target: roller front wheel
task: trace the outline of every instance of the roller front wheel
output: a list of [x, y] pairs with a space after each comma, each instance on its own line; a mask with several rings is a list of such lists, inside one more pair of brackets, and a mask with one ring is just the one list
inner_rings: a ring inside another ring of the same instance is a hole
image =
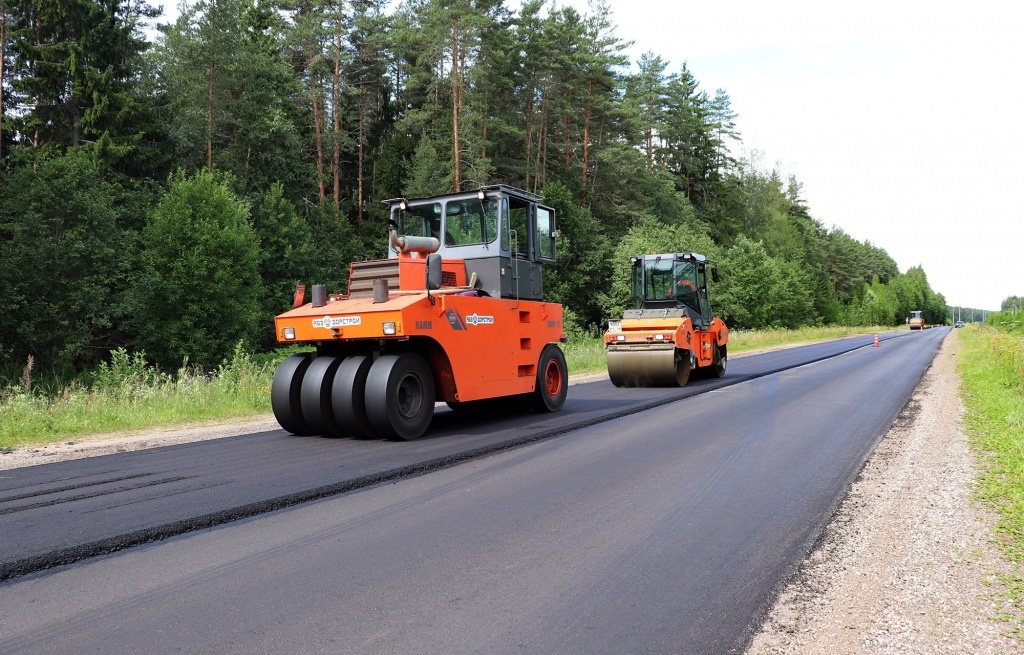
[[610, 381], [617, 387], [624, 386], [628, 387], [685, 386], [688, 382], [692, 368], [691, 356], [688, 350], [663, 348], [655, 350], [609, 351], [607, 355], [607, 364]]
[[290, 356], [283, 361], [276, 372], [271, 386], [271, 399], [272, 409], [275, 417], [283, 429], [297, 435], [306, 435], [313, 434], [302, 413], [301, 400], [301, 388], [304, 375], [312, 360], [311, 353], [298, 353]]
[[340, 429], [344, 434], [358, 438], [373, 437], [373, 430], [368, 421], [365, 402], [367, 376], [373, 363], [372, 356], [360, 354], [347, 357], [340, 365], [335, 375], [332, 390], [332, 406], [335, 419]]
[[416, 440], [425, 433], [432, 419], [435, 399], [435, 387], [431, 370], [422, 357], [411, 352], [398, 355], [382, 355], [370, 367], [366, 382], [365, 403], [367, 419], [374, 432], [388, 438], [402, 440]]

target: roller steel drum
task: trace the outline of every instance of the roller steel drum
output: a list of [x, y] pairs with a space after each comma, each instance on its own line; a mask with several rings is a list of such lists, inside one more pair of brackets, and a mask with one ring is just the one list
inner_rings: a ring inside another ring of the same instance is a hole
[[610, 381], [616, 386], [635, 387], [668, 386], [683, 386], [688, 382], [691, 366], [690, 358], [675, 349], [666, 348], [662, 349], [626, 350], [615, 350], [607, 352], [607, 366]]

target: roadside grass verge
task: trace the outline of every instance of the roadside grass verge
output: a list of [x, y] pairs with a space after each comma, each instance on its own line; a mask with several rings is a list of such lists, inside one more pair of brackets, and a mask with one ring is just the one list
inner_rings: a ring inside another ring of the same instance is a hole
[[[981, 470], [975, 491], [977, 498], [997, 512], [999, 518], [996, 539], [1007, 559], [1015, 564], [1018, 572], [1024, 567], [1024, 332], [1011, 333], [984, 326], [971, 327], [957, 331], [963, 347], [958, 363], [965, 409], [963, 424], [976, 453]], [[1002, 581], [1015, 607], [1024, 612], [1024, 577], [1018, 574]], [[1018, 639], [1024, 639], [1024, 626], [1017, 626], [1013, 632]]]
[[[892, 331], [893, 327], [855, 327], [827, 326], [825, 327], [811, 327], [794, 330], [781, 329], [767, 330], [730, 330], [729, 334], [728, 351], [730, 355], [766, 348], [773, 348], [858, 335], [871, 335], [881, 332]], [[571, 374], [599, 372], [606, 370], [606, 362], [604, 345], [601, 336], [572, 339], [563, 346]]]
[[0, 450], [26, 445], [50, 443], [81, 435], [122, 431], [210, 420], [245, 417], [269, 412], [270, 384], [277, 364], [273, 361], [260, 362], [240, 350], [214, 371], [208, 373], [186, 365], [173, 374], [161, 371], [147, 362], [142, 354], [131, 354], [119, 349], [111, 353], [111, 362], [104, 364], [90, 375], [63, 385], [51, 384], [49, 389], [32, 385], [30, 365], [17, 386], [0, 391]]
[[[0, 390], [0, 451], [20, 446], [52, 443], [92, 434], [112, 433], [206, 421], [245, 418], [270, 413], [270, 386], [278, 364], [288, 355], [302, 349], [295, 347], [256, 357], [237, 349], [231, 358], [211, 373], [185, 365], [175, 372], [162, 371], [147, 362], [142, 353], [131, 354], [121, 350], [112, 352], [110, 361], [91, 373], [69, 383], [33, 381], [30, 365], [16, 384]], [[848, 328], [828, 327], [796, 330], [730, 331], [730, 353], [883, 331], [890, 328]], [[601, 336], [586, 336], [573, 339], [563, 346], [571, 374], [593, 373], [606, 371], [605, 352]]]

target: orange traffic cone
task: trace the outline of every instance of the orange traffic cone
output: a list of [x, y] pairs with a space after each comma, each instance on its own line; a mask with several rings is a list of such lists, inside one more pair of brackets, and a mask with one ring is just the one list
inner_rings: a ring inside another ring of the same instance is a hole
[[875, 333], [873, 345], [874, 347], [878, 347], [880, 346], [878, 334], [876, 333]]

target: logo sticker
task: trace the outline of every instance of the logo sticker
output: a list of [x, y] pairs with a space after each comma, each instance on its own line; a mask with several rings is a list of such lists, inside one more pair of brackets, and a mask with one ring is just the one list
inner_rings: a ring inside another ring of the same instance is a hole
[[317, 328], [322, 328], [331, 329], [336, 327], [361, 325], [361, 316], [353, 316], [335, 317], [325, 316], [321, 318], [312, 320], [312, 327]]
[[467, 325], [494, 325], [494, 316], [481, 316], [474, 313], [473, 315], [467, 316], [465, 320]]
[[446, 311], [446, 316], [451, 327], [455, 330], [460, 331], [465, 329], [460, 317], [454, 311], [450, 309]]

